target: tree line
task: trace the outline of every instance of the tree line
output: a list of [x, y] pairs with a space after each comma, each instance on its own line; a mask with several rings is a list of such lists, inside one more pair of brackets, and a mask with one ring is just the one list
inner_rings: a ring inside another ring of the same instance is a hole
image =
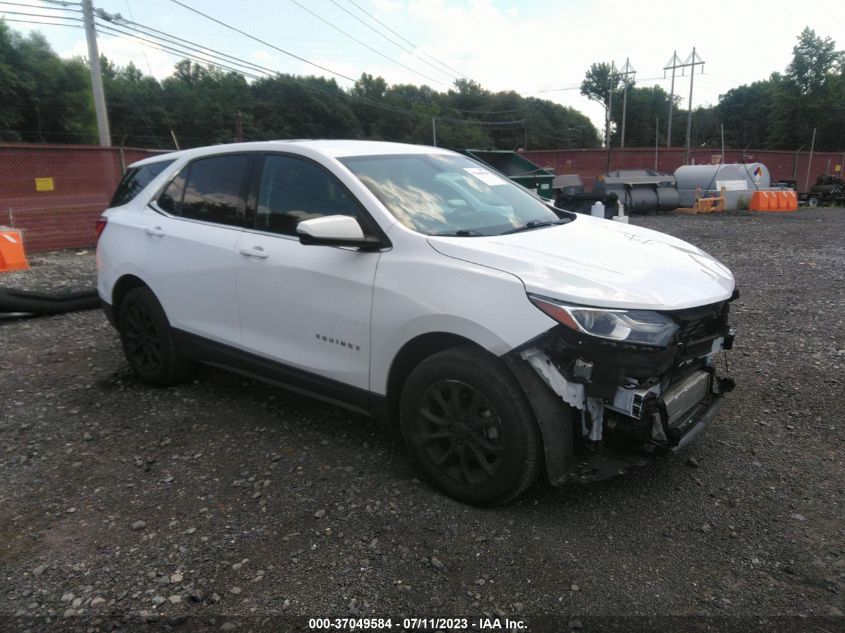
[[[717, 105], [693, 109], [690, 146], [720, 148], [723, 125], [726, 147], [787, 150], [809, 149], [816, 128], [815, 149], [821, 151], [845, 151], [845, 52], [837, 51], [835, 40], [820, 37], [809, 26], [798, 36], [791, 61], [783, 73], [775, 72], [767, 79], [734, 88], [721, 95]], [[625, 145], [629, 147], [654, 146], [656, 133], [659, 146], [666, 146], [670, 96], [661, 86], [638, 87], [632, 82], [628, 83]], [[612, 146], [619, 147], [621, 140], [623, 78], [609, 64], [596, 63], [587, 71], [580, 92], [606, 107], [610, 90], [615, 91], [612, 103]], [[687, 111], [679, 108], [677, 94], [673, 100], [673, 121], [672, 146], [684, 146]]]
[[[583, 113], [547, 100], [522, 96], [512, 91], [490, 92], [472, 80], [459, 80], [446, 92], [409, 84], [389, 85], [383, 78], [364, 74], [347, 90], [328, 78], [282, 74], [249, 81], [239, 74], [185, 60], [176, 63], [172, 75], [160, 81], [131, 64], [121, 68], [102, 57], [103, 80], [114, 145], [160, 148], [188, 147], [236, 141], [294, 138], [355, 138], [431, 144], [436, 133], [437, 144], [448, 148], [551, 149], [601, 147], [604, 136]], [[715, 106], [695, 108], [692, 121], [691, 146], [720, 147], [722, 124], [727, 148], [807, 150], [815, 127], [817, 150], [845, 150], [845, 57], [831, 38], [821, 38], [808, 27], [799, 35], [789, 67], [765, 79], [727, 91]], [[0, 142], [97, 143], [97, 136], [87, 64], [81, 58], [61, 59], [39, 33], [23, 37], [0, 20]], [[670, 95], [659, 86], [639, 87], [632, 81], [627, 85], [626, 147], [648, 146], [665, 145]], [[611, 144], [620, 146], [623, 80], [608, 64], [596, 63], [587, 72], [580, 92], [607, 107], [609, 92], [613, 91]], [[673, 101], [673, 146], [684, 144], [686, 112], [678, 107], [678, 95]]]
[[[236, 141], [294, 138], [356, 138], [432, 144], [435, 133], [438, 145], [458, 149], [474, 147], [512, 149], [521, 146], [549, 148], [594, 147], [600, 143], [598, 132], [586, 116], [574, 109], [540, 99], [525, 98], [512, 91], [490, 92], [471, 80], [458, 80], [446, 93], [408, 84], [390, 85], [382, 78], [363, 74], [350, 89], [343, 89], [331, 78], [280, 74], [248, 82], [242, 75], [184, 60], [177, 63], [172, 74], [160, 82], [131, 64], [121, 68], [102, 57], [102, 72], [113, 145], [161, 148], [188, 147]], [[60, 59], [41, 34], [22, 36], [0, 21], [0, 142], [97, 143], [97, 137], [87, 65], [80, 59]]]

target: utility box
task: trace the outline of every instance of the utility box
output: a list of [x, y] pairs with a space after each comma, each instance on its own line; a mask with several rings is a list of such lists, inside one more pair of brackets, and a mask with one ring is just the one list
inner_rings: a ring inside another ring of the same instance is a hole
[[543, 198], [551, 200], [556, 196], [553, 187], [554, 172], [542, 168], [515, 152], [502, 150], [488, 150], [468, 149], [463, 152], [469, 156], [488, 165], [497, 171], [526, 188], [534, 191]]

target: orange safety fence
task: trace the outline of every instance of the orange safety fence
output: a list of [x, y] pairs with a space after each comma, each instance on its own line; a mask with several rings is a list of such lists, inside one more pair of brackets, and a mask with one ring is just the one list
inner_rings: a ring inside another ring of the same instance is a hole
[[96, 240], [95, 226], [97, 218], [106, 208], [126, 165], [143, 158], [154, 155], [157, 151], [113, 147], [0, 144], [0, 225], [7, 225], [21, 232], [28, 253], [69, 248], [85, 248], [93, 246]]

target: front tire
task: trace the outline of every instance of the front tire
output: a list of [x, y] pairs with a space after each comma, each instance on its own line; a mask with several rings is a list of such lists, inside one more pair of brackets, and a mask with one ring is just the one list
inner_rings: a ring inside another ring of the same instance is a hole
[[480, 349], [461, 346], [438, 353], [423, 361], [412, 371], [403, 388], [400, 403], [400, 426], [405, 443], [415, 464], [432, 484], [458, 500], [477, 505], [489, 505], [504, 503], [517, 497], [535, 481], [542, 465], [541, 440], [534, 414], [525, 394], [508, 368], [498, 359]]
[[162, 307], [152, 291], [145, 287], [137, 287], [127, 293], [120, 305], [118, 321], [118, 328], [125, 356], [135, 373], [142, 381], [155, 386], [168, 386], [179, 382], [185, 376], [187, 365], [178, 348], [172, 330]]

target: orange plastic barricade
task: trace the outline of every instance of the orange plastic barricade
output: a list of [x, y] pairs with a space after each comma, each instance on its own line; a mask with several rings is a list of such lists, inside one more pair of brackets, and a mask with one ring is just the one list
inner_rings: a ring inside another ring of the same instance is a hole
[[749, 210], [754, 211], [767, 211], [769, 208], [768, 202], [768, 198], [765, 194], [765, 192], [760, 191], [756, 191], [752, 193], [751, 201], [749, 205]]
[[0, 272], [29, 269], [29, 265], [25, 256], [22, 237], [20, 231], [6, 227], [0, 227]]
[[797, 194], [793, 191], [755, 191], [752, 195], [749, 205], [749, 210], [754, 211], [796, 211], [798, 207], [797, 200]]
[[797, 193], [794, 191], [786, 191], [789, 202], [788, 208], [785, 210], [792, 211], [798, 211], [798, 204]]

